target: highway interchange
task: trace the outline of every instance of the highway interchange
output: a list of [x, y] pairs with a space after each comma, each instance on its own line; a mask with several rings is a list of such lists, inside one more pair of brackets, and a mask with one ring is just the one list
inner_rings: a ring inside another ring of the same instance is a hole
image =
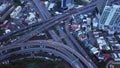
[[[8, 57], [13, 54], [21, 54], [34, 51], [38, 51], [42, 50], [45, 51], [50, 52], [54, 54], [63, 58], [65, 60], [70, 62], [67, 63], [69, 63], [75, 68], [84, 68], [81, 64], [80, 60], [81, 61], [89, 68], [90, 66], [90, 68], [94, 68], [90, 62], [89, 62], [81, 55], [76, 51], [73, 49], [69, 47], [64, 45], [65, 44], [62, 44], [55, 42], [47, 40], [48, 41], [44, 40], [33, 40], [35, 41], [31, 41], [24, 43], [16, 44], [15, 46], [15, 44], [10, 46], [6, 46], [0, 49], [0, 57], [1, 55], [0, 60], [2, 60], [6, 59], [6, 61]], [[65, 55], [64, 56], [57, 53], [54, 53], [55, 52], [57, 51], [61, 53]], [[9, 51], [13, 49], [19, 49], [13, 52], [11, 52]], [[80, 61], [78, 61], [79, 59]], [[64, 57], [65, 56], [67, 57]], [[82, 67], [79, 67], [80, 66]]]
[[[19, 32], [28, 30], [32, 27], [32, 28], [37, 26], [38, 27], [31, 31], [30, 30], [27, 34], [27, 32], [23, 32], [21, 36], [17, 37], [15, 41], [8, 45], [7, 45], [0, 49], [1, 61], [2, 61], [8, 57], [12, 54], [24, 53], [30, 51], [34, 51], [45, 50], [43, 51], [51, 52], [56, 55], [59, 56], [65, 60], [70, 63], [73, 68], [83, 68], [85, 67], [81, 64], [83, 63], [89, 68], [97, 68], [97, 67], [93, 61], [92, 63], [92, 61], [87, 54], [80, 45], [70, 33], [69, 30], [68, 26], [68, 22], [65, 22], [65, 31], [68, 33], [65, 33], [65, 32], [61, 30], [60, 26], [58, 25], [61, 21], [65, 21], [69, 19], [71, 19], [71, 15], [76, 14], [81, 14], [92, 9], [96, 8], [96, 3], [97, 3], [96, 1], [92, 4], [85, 6], [87, 7], [82, 8], [78, 11], [77, 12], [71, 11], [68, 13], [63, 13], [62, 15], [56, 16], [50, 19], [47, 18], [51, 18], [50, 17], [49, 13], [42, 11], [41, 12], [42, 7], [40, 8], [38, 4], [40, 3], [36, 2], [39, 0], [33, 0], [36, 6], [38, 7], [40, 14], [42, 14], [43, 21], [45, 19], [46, 19], [48, 20], [41, 22], [36, 23], [38, 24], [34, 24], [19, 30], [16, 32], [12, 32], [14, 33], [9, 34], [6, 36], [0, 38], [0, 40], [2, 40], [7, 37], [11, 37], [9, 36], [17, 34], [19, 35]], [[48, 31], [51, 35], [53, 39], [54, 40], [58, 42], [49, 41], [45, 40], [47, 41], [41, 41], [37, 40], [33, 41], [28, 41], [28, 40], [41, 32], [50, 28], [54, 26], [56, 25], [56, 27], [60, 34], [60, 36], [57, 35], [54, 31], [55, 30], [48, 30]], [[17, 47], [21, 47], [20, 51], [13, 52], [9, 53], [9, 49], [15, 48]], [[35, 45], [41, 46], [40, 43], [45, 43], [44, 48], [39, 47], [35, 48], [29, 48], [31, 47]], [[64, 39], [66, 41], [66, 45], [63, 45], [62, 40], [60, 39]], [[4, 54], [3, 52], [5, 51], [7, 53], [8, 51], [8, 54]], [[24, 49], [25, 48], [27, 48], [29, 49]], [[60, 42], [62, 43], [57, 43]], [[23, 46], [24, 48], [22, 49]], [[42, 26], [41, 24], [42, 22]]]

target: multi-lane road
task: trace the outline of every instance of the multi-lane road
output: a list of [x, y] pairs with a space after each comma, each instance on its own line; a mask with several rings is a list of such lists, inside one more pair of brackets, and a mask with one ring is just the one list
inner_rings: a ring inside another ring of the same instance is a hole
[[[97, 68], [97, 67], [88, 56], [85, 51], [82, 49], [82, 47], [76, 42], [76, 40], [74, 40], [74, 37], [70, 35], [69, 35], [69, 33], [67, 33], [67, 35], [60, 29], [60, 27], [58, 26], [56, 27], [60, 33], [62, 38], [63, 37], [67, 43], [67, 45], [70, 45], [71, 42], [71, 46], [69, 47], [62, 44], [62, 45], [60, 43], [57, 43], [57, 44], [56, 43], [52, 41], [52, 42], [50, 41], [50, 43], [48, 43], [46, 45], [48, 45], [48, 44], [51, 45], [52, 48], [54, 49], [51, 50], [53, 52], [55, 51], [56, 53], [55, 54], [57, 54], [56, 50], [60, 51], [58, 53], [61, 54], [61, 55], [58, 56], [64, 56], [64, 57], [61, 58], [63, 58], [67, 61], [69, 62], [70, 61], [70, 63], [74, 68], [83, 68], [82, 64], [81, 63], [80, 61], [82, 61], [88, 68]], [[6, 51], [7, 53], [8, 49], [10, 49], [10, 48], [21, 47], [21, 46], [25, 46], [26, 47], [27, 44], [28, 46], [30, 45], [30, 46], [33, 46], [34, 47], [34, 45], [40, 45], [40, 41], [35, 41], [31, 43], [31, 42], [26, 42], [26, 43], [23, 42], [27, 41], [34, 36], [45, 30], [47, 30], [48, 28], [51, 28], [53, 26], [59, 23], [60, 21], [63, 21], [69, 19], [69, 18], [72, 14], [80, 14], [88, 11], [93, 9], [96, 8], [96, 5], [95, 5], [96, 3], [95, 2], [94, 3], [87, 6], [86, 7], [79, 10], [77, 13], [76, 12], [73, 12], [71, 11], [69, 13], [64, 13], [62, 15], [59, 16], [57, 16], [52, 19], [49, 20], [49, 21], [47, 21], [44, 24], [41, 25], [37, 25], [38, 27], [35, 29], [29, 32], [25, 32], [22, 36], [19, 36], [19, 38], [16, 38], [16, 41], [11, 44], [7, 46], [3, 47], [3, 49], [0, 50], [0, 53], [1, 53], [1, 57], [0, 56], [1, 60], [4, 58], [10, 55], [12, 53], [4, 54], [1, 52]], [[35, 5], [37, 6], [41, 14], [44, 16], [42, 17], [43, 19], [47, 19], [49, 16], [45, 14], [42, 14], [42, 13], [47, 13], [43, 11], [42, 8], [39, 7], [40, 5], [39, 4], [40, 2], [38, 2], [38, 0], [33, 0], [34, 3], [35, 3]], [[79, 49], [79, 51], [83, 54], [81, 55], [76, 51], [76, 48], [74, 47], [74, 44], [76, 45], [76, 47], [79, 47], [77, 49]], [[35, 24], [32, 26], [32, 25], [30, 25], [31, 27], [27, 27], [25, 29], [22, 29], [25, 30], [27, 28], [29, 30], [29, 28], [30, 28], [34, 26], [36, 27]], [[34, 48], [32, 49], [30, 48], [30, 49], [28, 49], [29, 51], [31, 50], [31, 51], [33, 51], [38, 49], [35, 49]], [[48, 32], [51, 33], [51, 34], [54, 33], [55, 34], [54, 32], [51, 31]], [[55, 40], [60, 41], [59, 36], [58, 39]], [[23, 49], [22, 52], [27, 51]], [[67, 27], [66, 30], [70, 30]], [[7, 37], [10, 37], [10, 35], [8, 35]], [[49, 50], [50, 46], [48, 47], [48, 50]], [[65, 55], [66, 55], [66, 59], [65, 59]], [[47, 51], [46, 47], [45, 50]], [[22, 44], [22, 45], [19, 45], [19, 44]], [[40, 48], [41, 49], [44, 50], [44, 49]], [[65, 55], [62, 55], [62, 54], [65, 54]], [[70, 38], [71, 40], [68, 39]], [[67, 35], [69, 36], [67, 37]], [[54, 45], [55, 43], [56, 45]], [[21, 53], [18, 51], [19, 53]], [[56, 35], [57, 38], [57, 35]], [[44, 41], [41, 41], [44, 42]], [[14, 53], [14, 52], [11, 52]], [[93, 6], [91, 7], [91, 6]], [[67, 31], [67, 32], [69, 32]], [[13, 34], [13, 35], [15, 35]], [[18, 34], [18, 35], [20, 35]], [[72, 43], [72, 42], [74, 42]], [[50, 43], [52, 43], [50, 44]], [[73, 43], [75, 43], [73, 44]], [[18, 44], [16, 45], [16, 44]], [[38, 48], [39, 49], [39, 47]], [[72, 48], [74, 48], [72, 49]], [[82, 55], [84, 55], [82, 56]], [[83, 57], [83, 56], [85, 56]], [[84, 58], [84, 57], [86, 57]], [[67, 60], [67, 59], [69, 59]], [[88, 59], [86, 60], [86, 59]], [[40, 22], [41, 23], [41, 22]], [[38, 24], [38, 23], [37, 23]], [[18, 31], [19, 32], [19, 31]], [[17, 33], [17, 32], [16, 32]], [[66, 38], [67, 37], [67, 38]], [[68, 38], [69, 37], [69, 38]], [[2, 40], [2, 39], [1, 39]], [[59, 39], [59, 40], [58, 39]], [[29, 48], [29, 47], [28, 47]], [[70, 48], [71, 47], [71, 48]], [[56, 49], [57, 48], [57, 49]], [[75, 49], [75, 50], [74, 49]], [[49, 51], [48, 51], [49, 52]], [[74, 62], [73, 62], [74, 61]], [[71, 64], [72, 63], [72, 64]]]
[[[0, 60], [2, 61], [9, 60], [9, 57], [12, 55], [22, 54], [26, 53], [30, 52], [28, 53], [35, 52], [40, 52], [40, 50], [47, 52], [51, 52], [51, 53], [55, 54], [55, 55], [60, 57], [67, 61], [69, 62], [67, 63], [70, 63], [73, 68], [84, 68], [84, 67], [81, 63], [81, 62], [85, 63], [83, 64], [89, 68], [94, 68], [90, 62], [88, 61], [81, 55], [76, 51], [73, 49], [67, 46], [60, 43], [48, 40], [33, 40], [35, 41], [31, 41], [23, 43], [15, 44], [10, 46], [6, 46], [2, 48], [0, 48], [0, 57], [1, 55]], [[15, 49], [15, 51], [11, 51], [13, 50]]]
[[70, 21], [66, 21], [65, 25], [65, 29], [68, 36], [73, 42], [77, 48], [78, 49], [78, 53], [79, 52], [90, 62], [91, 62], [94, 68], [97, 68], [96, 64], [92, 61], [86, 52], [82, 47], [81, 44], [78, 43], [74, 36], [70, 33], [69, 24]]
[[[59, 21], [62, 21], [67, 19], [69, 14], [64, 14], [66, 15], [63, 15], [57, 18], [57, 20], [55, 19], [54, 19], [51, 21], [47, 22], [38, 28], [30, 32], [28, 33], [30, 34], [27, 33], [19, 38], [13, 43], [16, 43], [23, 42], [28, 40], [34, 36], [47, 29], [53, 26], [53, 25], [57, 25], [55, 24], [59, 23]], [[61, 19], [61, 17], [62, 17], [62, 18]], [[58, 19], [59, 19], [60, 20], [58, 20]], [[53, 22], [55, 23], [52, 23]], [[51, 24], [50, 25], [50, 23], [51, 23]]]
[[[32, 37], [41, 32], [41, 31], [44, 31], [45, 29], [49, 28], [59, 23], [59, 21], [65, 20], [65, 18], [67, 19], [68, 18], [73, 14], [78, 14], [78, 13], [80, 14], [90, 10], [92, 9], [93, 10], [93, 8], [95, 8], [95, 6], [92, 6], [92, 7], [88, 7], [88, 9], [82, 10], [80, 12], [77, 12], [77, 13], [76, 12], [64, 13], [62, 15], [53, 18], [55, 18], [43, 24], [43, 25], [40, 25], [41, 26], [37, 25], [37, 26], [39, 26], [39, 28], [37, 28], [36, 30], [32, 31], [28, 34], [29, 35], [29, 39], [27, 35], [22, 35], [26, 37], [21, 37], [19, 39], [21, 39], [21, 41], [20, 42], [23, 41], [23, 42], [27, 40], [30, 39]], [[18, 43], [19, 42], [19, 40], [17, 40], [18, 42], [15, 42]], [[32, 27], [33, 28], [33, 26], [30, 27], [28, 29]], [[23, 40], [22, 38], [24, 38]], [[90, 9], [90, 8], [92, 8]], [[62, 19], [60, 20], [60, 19]], [[32, 34], [30, 35], [30, 34]], [[91, 5], [90, 5], [91, 6]], [[37, 23], [38, 24], [38, 23]], [[39, 31], [40, 31], [40, 32]]]
[[39, 13], [43, 21], [44, 20], [48, 19], [52, 16], [51, 15], [43, 3], [42, 4], [40, 0], [33, 0], [34, 4], [35, 4], [39, 11]]
[[[43, 25], [48, 24], [48, 22], [51, 26], [51, 23], [55, 23], [56, 20], [57, 21], [58, 20], [59, 21], [60, 16], [61, 18], [66, 15], [67, 16], [66, 14], [67, 14], [68, 13], [64, 13], [63, 14], [58, 16], [52, 17], [45, 21], [39, 22], [28, 26], [18, 30], [14, 32], [9, 33], [0, 37], [0, 41], [1, 40], [8, 37], [12, 36], [16, 34], [19, 35], [19, 32], [23, 32], [22, 31], [30, 29], [32, 27], [36, 27], [37, 26], [41, 27], [42, 26], [41, 23], [43, 23]], [[92, 10], [97, 7], [96, 6], [93, 2], [93, 5], [91, 4], [83, 8], [80, 8], [78, 12], [70, 11], [72, 10], [68, 11], [66, 12], [68, 12], [69, 16], [68, 17], [73, 14], [80, 14], [86, 12], [90, 10]], [[51, 22], [48, 21], [53, 21]], [[44, 28], [46, 28], [45, 26]], [[96, 2], [95, 1], [95, 3], [96, 3]], [[53, 26], [54, 26], [54, 25], [53, 24]], [[55, 20], [55, 21], [54, 21], [54, 20]]]

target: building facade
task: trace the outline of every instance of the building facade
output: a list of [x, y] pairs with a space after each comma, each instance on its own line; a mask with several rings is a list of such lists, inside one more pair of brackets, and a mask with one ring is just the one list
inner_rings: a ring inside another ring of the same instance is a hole
[[103, 28], [105, 27], [114, 28], [119, 27], [120, 29], [120, 5], [115, 5], [111, 6], [105, 6], [105, 7], [99, 21], [99, 28], [105, 29]]

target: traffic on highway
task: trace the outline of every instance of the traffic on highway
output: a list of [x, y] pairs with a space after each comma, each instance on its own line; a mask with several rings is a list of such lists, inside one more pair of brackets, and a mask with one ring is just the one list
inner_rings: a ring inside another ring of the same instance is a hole
[[[120, 33], [119, 31], [120, 27], [118, 26], [120, 16], [116, 16], [119, 15], [119, 11], [120, 5], [116, 2], [120, 2], [118, 1], [107, 1], [89, 0], [42, 0], [3, 0], [1, 1], [0, 2], [0, 65], [10, 64], [11, 63], [17, 60], [20, 60], [24, 58], [32, 58], [30, 59], [36, 58], [45, 57], [45, 59], [51, 58], [54, 59], [61, 59], [65, 60], [65, 62], [69, 63], [72, 68], [102, 68], [109, 67], [111, 61], [109, 63], [109, 60], [113, 60], [118, 62], [120, 61], [120, 51], [119, 53], [120, 45], [120, 39], [119, 37]], [[117, 5], [113, 5], [113, 8], [109, 3], [113, 2]], [[114, 26], [110, 26], [113, 22]], [[109, 24], [110, 25], [105, 25], [107, 24], [105, 23]], [[110, 14], [112, 14], [111, 16], [110, 18]], [[115, 12], [110, 12], [113, 11]]]

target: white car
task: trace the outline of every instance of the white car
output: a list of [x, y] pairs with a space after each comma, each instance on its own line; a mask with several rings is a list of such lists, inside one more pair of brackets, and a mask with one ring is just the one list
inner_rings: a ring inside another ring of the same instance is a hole
[[57, 14], [58, 15], [59, 14], [63, 14], [57, 11], [54, 13]]

